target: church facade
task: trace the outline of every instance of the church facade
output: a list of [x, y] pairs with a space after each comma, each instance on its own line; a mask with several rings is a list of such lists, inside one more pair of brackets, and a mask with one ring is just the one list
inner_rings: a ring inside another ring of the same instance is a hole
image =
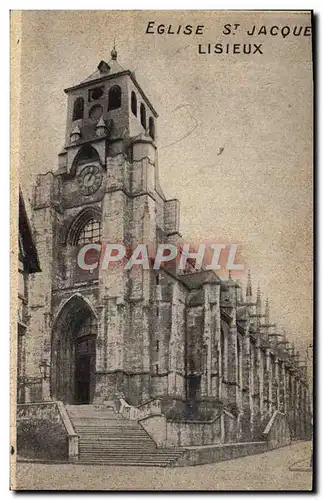
[[160, 243], [182, 244], [179, 223], [179, 200], [166, 198], [159, 183], [157, 146], [157, 113], [133, 74], [119, 65], [116, 52], [112, 50], [112, 60], [108, 63], [101, 61], [94, 73], [80, 84], [65, 90], [68, 103], [64, 149], [58, 154], [58, 170], [38, 176], [33, 199], [33, 230], [42, 272], [31, 276], [29, 286], [29, 316], [25, 347], [24, 402], [61, 401], [65, 404], [105, 405], [119, 394], [134, 407], [156, 400], [161, 401], [164, 414], [188, 421], [205, 421], [218, 411], [226, 411], [234, 423], [232, 440], [254, 439], [276, 411], [285, 415], [294, 438], [306, 435], [310, 419], [308, 386], [305, 367], [294, 349], [271, 321], [268, 301], [263, 305], [259, 289], [253, 297], [250, 275], [246, 292], [234, 279], [220, 279], [214, 271], [190, 267], [181, 273], [175, 265], [156, 270], [139, 266], [126, 270], [122, 264], [103, 269], [99, 266], [90, 272], [80, 268], [77, 257], [81, 248], [88, 243], [120, 243], [131, 249], [143, 242], [155, 247]]

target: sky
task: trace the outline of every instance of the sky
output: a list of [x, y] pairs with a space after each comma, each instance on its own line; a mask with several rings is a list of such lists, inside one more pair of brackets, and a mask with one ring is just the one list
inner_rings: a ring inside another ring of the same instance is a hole
[[[79, 83], [92, 73], [101, 59], [108, 61], [115, 40], [119, 63], [126, 69], [135, 71], [136, 78], [159, 114], [157, 125], [160, 181], [166, 197], [179, 199], [181, 204], [181, 234], [188, 243], [211, 242], [239, 243], [242, 247], [242, 257], [246, 268], [251, 270], [254, 294], [259, 283], [264, 300], [269, 296], [272, 320], [285, 329], [289, 337], [299, 348], [312, 339], [312, 180], [313, 158], [311, 36], [304, 36], [305, 27], [310, 25], [310, 13], [263, 12], [125, 11], [25, 11], [22, 16], [20, 96], [20, 180], [26, 200], [31, 199], [37, 175], [57, 168], [57, 156], [64, 142], [67, 101], [63, 89]], [[176, 28], [180, 25], [203, 25], [203, 35], [146, 34], [148, 22], [162, 23]], [[233, 51], [233, 44], [261, 44], [262, 54], [199, 54], [211, 43], [211, 49], [219, 43]], [[273, 25], [281, 29], [277, 35], [247, 35], [252, 26], [265, 26], [267, 33]], [[280, 33], [283, 26], [302, 28], [301, 36], [288, 35], [284, 38]], [[224, 35], [224, 24], [240, 24], [234, 35]], [[246, 281], [247, 272], [238, 279]]]

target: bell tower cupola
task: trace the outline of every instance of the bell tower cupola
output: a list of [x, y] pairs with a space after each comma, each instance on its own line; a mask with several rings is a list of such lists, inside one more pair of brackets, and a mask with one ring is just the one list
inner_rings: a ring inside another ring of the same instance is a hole
[[156, 125], [157, 113], [137, 81], [133, 72], [124, 69], [119, 63], [117, 59], [118, 54], [114, 46], [111, 52], [111, 59], [108, 63], [102, 60], [92, 74], [82, 82], [72, 87], [65, 89], [68, 99], [65, 143], [63, 151], [59, 154], [59, 165], [61, 170], [70, 173], [72, 169], [74, 160], [82, 146], [90, 143], [98, 152], [102, 166], [105, 166], [106, 158], [121, 152], [129, 155], [129, 148], [134, 138], [141, 134], [148, 137], [154, 144], [156, 139]]

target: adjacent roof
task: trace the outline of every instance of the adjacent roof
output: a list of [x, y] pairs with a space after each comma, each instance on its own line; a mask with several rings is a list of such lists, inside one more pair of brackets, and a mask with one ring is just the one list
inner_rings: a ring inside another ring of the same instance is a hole
[[180, 282], [190, 290], [198, 289], [202, 287], [205, 283], [217, 283], [217, 284], [221, 283], [221, 280], [217, 274], [212, 270], [200, 270], [192, 273], [188, 273], [182, 274], [177, 273], [176, 268], [172, 269], [169, 265], [168, 267], [162, 268], [164, 270], [178, 281]]
[[80, 83], [80, 85], [82, 84], [91, 82], [92, 80], [96, 80], [100, 78], [106, 76], [110, 75], [109, 76], [117, 74], [125, 71], [125, 69], [118, 63], [116, 59], [111, 59], [107, 64], [105, 61], [101, 60], [95, 71], [84, 80]]

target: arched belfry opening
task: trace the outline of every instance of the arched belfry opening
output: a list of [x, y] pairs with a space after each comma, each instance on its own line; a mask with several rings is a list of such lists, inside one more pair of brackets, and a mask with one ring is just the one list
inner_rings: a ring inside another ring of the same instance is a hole
[[73, 109], [73, 121], [75, 121], [83, 118], [84, 112], [84, 100], [82, 97], [78, 97], [74, 102]]
[[74, 168], [78, 165], [85, 163], [87, 163], [91, 161], [100, 162], [100, 158], [98, 153], [96, 149], [92, 146], [89, 144], [84, 144], [80, 149], [75, 157], [75, 158], [73, 162], [73, 166]]
[[96, 346], [97, 330], [98, 326], [96, 313], [89, 301], [80, 294], [77, 293], [64, 303], [59, 311], [54, 324], [52, 335], [51, 378], [51, 394], [53, 398], [71, 404], [89, 404], [93, 401], [95, 390], [96, 356]]
[[112, 110], [117, 109], [122, 106], [121, 105], [121, 100], [122, 92], [120, 86], [116, 85], [114, 85], [114, 86], [110, 88], [108, 98], [108, 111]]

